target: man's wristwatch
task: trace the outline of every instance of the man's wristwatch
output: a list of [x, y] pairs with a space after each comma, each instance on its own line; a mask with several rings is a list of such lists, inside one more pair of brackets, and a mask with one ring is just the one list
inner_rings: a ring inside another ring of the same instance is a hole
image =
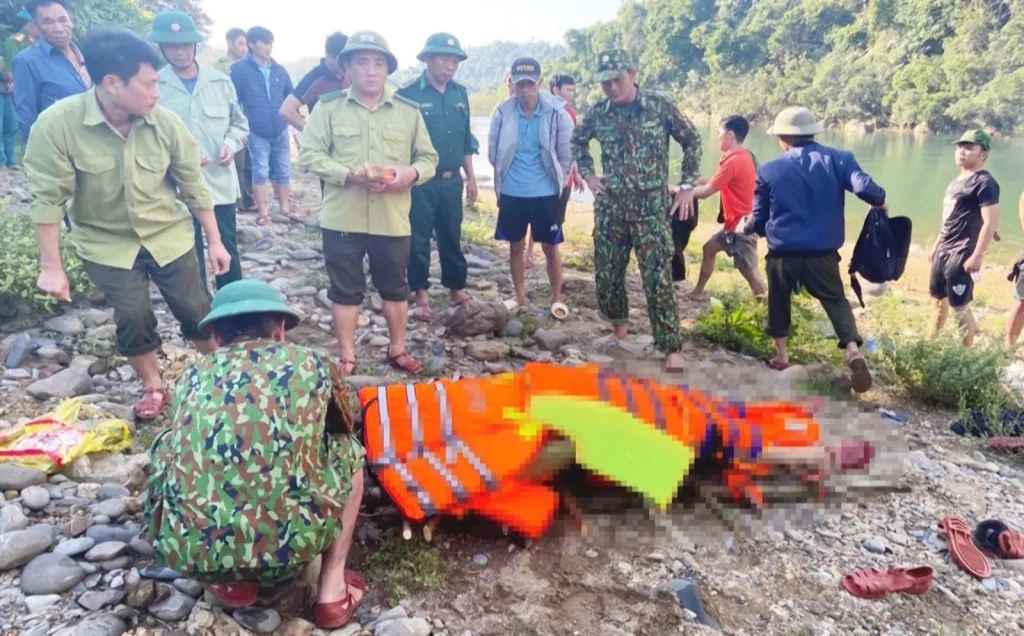
[[684, 191], [692, 190], [693, 189], [693, 185], [689, 183], [684, 183], [679, 185], [679, 188]]

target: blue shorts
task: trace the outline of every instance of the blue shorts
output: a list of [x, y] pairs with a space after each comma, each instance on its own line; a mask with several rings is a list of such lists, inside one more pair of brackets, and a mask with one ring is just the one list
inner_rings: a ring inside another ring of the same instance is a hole
[[290, 181], [290, 141], [287, 128], [277, 138], [269, 140], [251, 133], [248, 138], [248, 147], [251, 161], [252, 183], [256, 185], [265, 184], [270, 178], [275, 184], [288, 185]]

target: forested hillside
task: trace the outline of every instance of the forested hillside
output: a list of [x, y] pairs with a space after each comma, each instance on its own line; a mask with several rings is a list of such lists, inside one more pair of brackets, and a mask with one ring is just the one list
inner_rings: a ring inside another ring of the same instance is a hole
[[[763, 122], [784, 106], [801, 102], [832, 123], [862, 122], [868, 127], [911, 127], [944, 132], [975, 124], [1010, 133], [1024, 130], [1024, 0], [651, 0], [625, 3], [616, 20], [566, 33], [567, 54], [546, 69], [572, 72], [587, 81], [597, 50], [618, 44], [637, 55], [643, 83], [675, 94], [688, 112], [718, 115], [738, 111]], [[580, 86], [583, 101], [597, 97], [599, 86]], [[489, 78], [491, 86], [501, 79], [497, 72]]]
[[[535, 57], [544, 67], [546, 62], [565, 54], [567, 49], [563, 46], [542, 42], [519, 43], [500, 41], [485, 45], [467, 48], [468, 59], [460, 66], [458, 73], [458, 81], [473, 89], [492, 88], [500, 83], [503, 73], [508, 70], [515, 59], [522, 56]], [[422, 72], [422, 64], [418, 64], [402, 69], [394, 75], [394, 82], [401, 84]], [[408, 60], [400, 60], [403, 64]]]

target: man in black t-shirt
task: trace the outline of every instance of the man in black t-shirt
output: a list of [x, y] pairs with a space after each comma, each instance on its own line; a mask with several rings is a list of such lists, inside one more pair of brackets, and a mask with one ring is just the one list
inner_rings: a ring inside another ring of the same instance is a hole
[[976, 330], [976, 324], [968, 306], [972, 299], [975, 279], [982, 267], [982, 260], [997, 228], [999, 209], [999, 185], [991, 174], [982, 168], [990, 151], [991, 139], [983, 130], [969, 130], [955, 142], [955, 161], [962, 171], [946, 190], [943, 205], [943, 222], [936, 242], [929, 254], [929, 261], [932, 265], [929, 291], [935, 302], [928, 328], [928, 337], [932, 337], [944, 327], [950, 306], [957, 315], [965, 346], [972, 346]]

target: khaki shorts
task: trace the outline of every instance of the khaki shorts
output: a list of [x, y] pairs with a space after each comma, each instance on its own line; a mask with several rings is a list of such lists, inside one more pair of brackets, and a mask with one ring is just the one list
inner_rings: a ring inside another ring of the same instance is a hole
[[1014, 299], [1020, 301], [1024, 301], [1024, 271], [1016, 279], [1014, 286]]
[[737, 269], [746, 270], [757, 269], [757, 236], [736, 233], [720, 230], [711, 237], [710, 241], [720, 246], [727, 256], [732, 257], [734, 265]]
[[180, 323], [183, 337], [192, 340], [206, 340], [209, 336], [198, 328], [198, 324], [210, 310], [210, 301], [200, 275], [197, 257], [194, 248], [161, 268], [146, 249], [141, 249], [132, 268], [127, 270], [84, 261], [83, 266], [89, 278], [115, 310], [116, 346], [118, 354], [128, 357], [143, 355], [159, 349], [161, 341], [158, 331], [158, 321], [151, 308], [150, 295], [150, 281], [155, 283], [173, 315]]

